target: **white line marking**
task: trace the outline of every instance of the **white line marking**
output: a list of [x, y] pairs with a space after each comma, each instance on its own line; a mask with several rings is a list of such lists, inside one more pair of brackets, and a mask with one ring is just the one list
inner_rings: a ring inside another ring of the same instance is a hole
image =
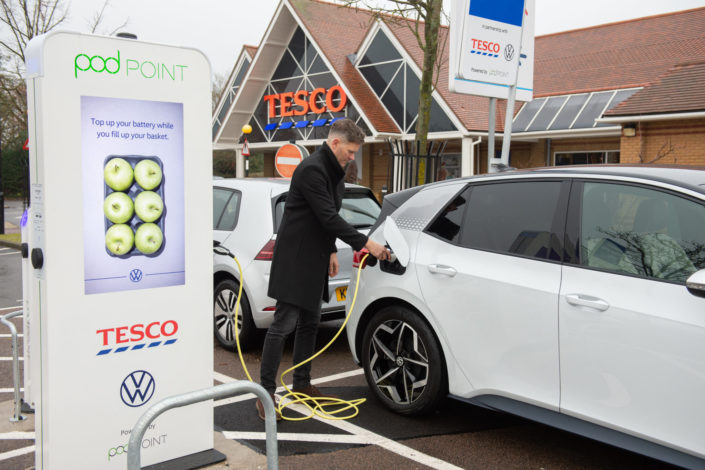
[[19, 456], [31, 453], [35, 451], [35, 445], [27, 447], [18, 449], [0, 454], [0, 461], [5, 460]]
[[10, 248], [8, 247], [0, 247], [0, 252], [10, 250]]
[[[277, 440], [292, 441], [329, 443], [369, 445], [375, 443], [365, 437], [347, 434], [312, 434], [290, 433], [277, 433]], [[262, 432], [242, 432], [222, 431], [224, 438], [233, 440], [237, 439], [244, 440], [266, 440], [266, 433]]]
[[[12, 334], [0, 334], [0, 338], [11, 338], [12, 336]], [[22, 338], [24, 335], [22, 333], [18, 333], [17, 336], [18, 338]]]
[[[0, 388], [0, 393], [14, 393], [14, 388]], [[21, 386], [20, 391], [22, 392], [25, 390]], [[0, 434], [0, 439], [2, 439], [2, 434]]]
[[[11, 361], [14, 359], [11, 357], [0, 357], [0, 361]], [[25, 359], [23, 357], [19, 357], [19, 360], [22, 361]]]
[[[325, 377], [312, 380], [311, 383], [315, 385], [364, 374], [364, 369], [356, 369], [351, 371], [341, 373]], [[214, 402], [214, 407], [227, 405], [256, 398], [254, 394], [249, 393], [244, 395], [240, 395], [233, 397], [219, 400]], [[239, 380], [214, 371], [214, 379], [222, 383], [229, 383]], [[281, 386], [275, 391], [280, 394], [286, 390]], [[290, 389], [293, 385], [288, 383], [287, 385]]]
[[[462, 470], [462, 469], [442, 460], [418, 451], [360, 427], [343, 420], [327, 420], [314, 415], [313, 419], [337, 428], [350, 434], [351, 438], [340, 437], [340, 439], [361, 440], [354, 443], [363, 442], [372, 445], [376, 445], [396, 454], [435, 469], [444, 470]], [[363, 374], [363, 369], [354, 370], [310, 381], [314, 385]], [[253, 393], [232, 398], [216, 401], [213, 406], [221, 406], [254, 398]], [[310, 411], [304, 405], [293, 405], [286, 408], [304, 415], [309, 415]], [[224, 383], [237, 380], [214, 371], [214, 379]], [[252, 433], [262, 437], [265, 433]], [[312, 437], [309, 441], [321, 442]], [[278, 387], [277, 392], [283, 391], [283, 387]], [[318, 435], [302, 434], [309, 437]], [[299, 440], [308, 440], [304, 437]], [[277, 434], [279, 439], [281, 434]]]
[[21, 252], [19, 251], [11, 251], [13, 252], [5, 253], [1, 253], [0, 256], [14, 255], [21, 254]]
[[21, 305], [17, 305], [19, 306], [9, 307], [0, 308], [0, 311], [15, 309], [22, 309], [23, 306]]
[[35, 439], [35, 432], [31, 431], [32, 432], [25, 432], [15, 431], [17, 432], [12, 432], [0, 433], [0, 440], [26, 440]]

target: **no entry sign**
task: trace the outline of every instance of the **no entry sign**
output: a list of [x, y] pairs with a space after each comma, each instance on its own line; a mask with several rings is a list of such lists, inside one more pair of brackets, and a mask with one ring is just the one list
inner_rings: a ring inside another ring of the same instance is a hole
[[291, 178], [296, 168], [301, 161], [309, 155], [308, 151], [302, 146], [295, 144], [286, 144], [278, 150], [275, 156], [275, 167], [280, 176], [287, 178]]

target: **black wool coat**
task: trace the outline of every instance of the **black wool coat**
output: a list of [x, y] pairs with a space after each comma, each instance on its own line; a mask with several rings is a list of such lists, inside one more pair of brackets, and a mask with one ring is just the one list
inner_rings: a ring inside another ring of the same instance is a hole
[[309, 310], [316, 311], [320, 308], [321, 300], [329, 301], [328, 282], [328, 271], [330, 255], [336, 251], [335, 240], [339, 238], [356, 250], [362, 249], [367, 242], [367, 236], [361, 233], [339, 216], [344, 190], [344, 171], [326, 142], [322, 146], [299, 164], [293, 174], [281, 225], [277, 234], [269, 280], [268, 295], [273, 298]]

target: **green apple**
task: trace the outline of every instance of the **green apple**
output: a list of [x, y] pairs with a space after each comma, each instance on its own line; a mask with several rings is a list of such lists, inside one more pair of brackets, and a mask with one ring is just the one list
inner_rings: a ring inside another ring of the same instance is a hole
[[153, 222], [161, 216], [164, 208], [162, 199], [157, 193], [150, 191], [143, 191], [136, 196], [134, 204], [135, 211], [140, 219], [146, 222]]
[[151, 190], [157, 187], [161, 183], [162, 177], [162, 172], [160, 166], [155, 161], [148, 159], [143, 159], [134, 167], [134, 177], [138, 184], [145, 190]]
[[163, 235], [161, 229], [155, 223], [144, 223], [139, 226], [135, 235], [135, 245], [139, 251], [145, 254], [151, 254], [159, 250], [163, 242]]
[[132, 199], [125, 192], [113, 192], [107, 196], [104, 202], [104, 214], [110, 221], [116, 224], [123, 224], [132, 218], [134, 208]]
[[112, 158], [106, 165], [104, 169], [104, 180], [109, 187], [116, 191], [123, 191], [128, 189], [132, 185], [133, 179], [133, 170], [130, 164], [125, 160], [121, 158]]
[[134, 242], [134, 235], [131, 227], [125, 224], [114, 224], [107, 230], [105, 239], [106, 241], [106, 246], [110, 252], [116, 255], [123, 255], [128, 253], [132, 249]]

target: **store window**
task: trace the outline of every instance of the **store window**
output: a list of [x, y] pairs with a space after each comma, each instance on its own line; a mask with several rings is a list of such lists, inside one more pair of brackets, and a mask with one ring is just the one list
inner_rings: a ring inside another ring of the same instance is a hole
[[[415, 133], [415, 128], [418, 117], [418, 105], [420, 89], [420, 79], [408, 65], [381, 28], [379, 29], [369, 46], [362, 56], [357, 67], [362, 75], [404, 133]], [[429, 132], [457, 131], [457, 129], [435, 99], [433, 98], [430, 115]]]
[[[272, 101], [274, 108], [274, 116], [270, 116], [270, 102], [265, 100], [265, 96], [304, 91], [311, 92], [319, 88], [328, 90], [340, 84], [328, 68], [316, 48], [301, 28], [297, 27], [268, 84], [250, 121], [253, 131], [247, 138], [249, 142], [287, 142], [291, 140], [305, 140], [326, 139], [329, 129], [324, 125], [335, 119], [346, 117], [352, 119], [368, 135], [372, 134], [359, 112], [350, 101], [340, 111], [329, 111], [339, 107], [343, 98], [340, 93], [334, 93], [329, 96], [321, 93], [314, 97], [314, 105], [318, 108], [326, 108], [323, 113], [308, 112], [302, 115], [282, 116], [282, 101], [278, 99]], [[288, 111], [304, 109], [290, 97], [286, 105]]]
[[603, 151], [581, 152], [558, 152], [554, 153], [554, 162], [556, 166], [569, 165], [602, 164], [616, 164], [620, 163], [620, 152], [615, 150], [613, 151]]
[[229, 111], [230, 106], [236, 95], [249, 68], [251, 62], [246, 56], [241, 63], [230, 88], [226, 90], [220, 104], [220, 108], [218, 111], [217, 116], [213, 125], [212, 131], [213, 139], [216, 136]]

